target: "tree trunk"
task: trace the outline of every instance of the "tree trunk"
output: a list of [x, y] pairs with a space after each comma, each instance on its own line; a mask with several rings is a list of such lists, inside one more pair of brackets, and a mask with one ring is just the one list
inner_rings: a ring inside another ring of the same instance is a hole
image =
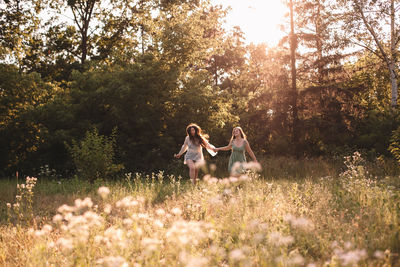
[[293, 136], [292, 135], [295, 155], [299, 157], [298, 148], [299, 135], [298, 122], [297, 92], [296, 79], [297, 81], [296, 64], [296, 53], [297, 39], [294, 32], [293, 4], [293, 0], [290, 0], [290, 39], [290, 45], [291, 71], [292, 87], [291, 85], [292, 97], [292, 108], [293, 122], [292, 126]]
[[395, 63], [397, 59], [396, 42], [397, 40], [395, 30], [395, 13], [394, 0], [391, 0], [391, 10], [390, 14], [391, 26], [391, 61], [388, 67], [389, 67], [391, 84], [391, 95], [392, 93], [391, 101], [391, 105], [394, 110], [397, 107], [398, 89], [397, 79], [397, 75], [395, 67]]
[[390, 75], [391, 85], [391, 105], [394, 110], [397, 106], [398, 90], [397, 77], [395, 67], [393, 62], [391, 62], [389, 66]]
[[395, 31], [395, 15], [394, 0], [391, 0], [390, 14], [391, 28], [391, 48], [390, 55], [384, 50], [384, 46], [379, 40], [377, 35], [374, 29], [370, 24], [365, 16], [364, 12], [362, 8], [362, 4], [358, 1], [355, 2], [355, 6], [356, 10], [360, 14], [364, 24], [372, 36], [378, 48], [380, 53], [380, 57], [386, 64], [388, 68], [390, 74], [391, 88], [391, 105], [394, 110], [397, 106], [398, 89], [397, 80], [397, 76], [395, 64], [396, 60], [397, 60], [396, 55], [396, 42], [397, 37]]

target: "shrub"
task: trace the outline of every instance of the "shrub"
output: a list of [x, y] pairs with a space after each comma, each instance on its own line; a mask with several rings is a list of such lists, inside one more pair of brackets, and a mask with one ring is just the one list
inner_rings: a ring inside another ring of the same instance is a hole
[[115, 129], [109, 137], [105, 136], [99, 134], [97, 129], [95, 128], [91, 131], [87, 131], [85, 138], [78, 143], [75, 139], [72, 142], [72, 147], [66, 144], [67, 148], [71, 154], [78, 173], [81, 177], [88, 180], [92, 183], [96, 179], [114, 175], [125, 168], [122, 164], [115, 164], [113, 163], [115, 155], [114, 149], [116, 144], [115, 137], [116, 132]]

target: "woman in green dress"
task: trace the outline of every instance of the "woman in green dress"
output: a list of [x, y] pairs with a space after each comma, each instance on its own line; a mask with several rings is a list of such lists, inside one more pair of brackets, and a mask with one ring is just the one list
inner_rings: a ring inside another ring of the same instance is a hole
[[[246, 162], [246, 158], [245, 154], [246, 150], [254, 162], [257, 162], [257, 160], [243, 131], [241, 127], [233, 128], [231, 140], [227, 146], [218, 148], [215, 148], [215, 151], [225, 151], [232, 150], [231, 155], [229, 161], [228, 170], [230, 174], [235, 175], [239, 174], [241, 171], [240, 164], [238, 168], [233, 168], [236, 162], [242, 163]], [[235, 165], [238, 166], [238, 164]]]

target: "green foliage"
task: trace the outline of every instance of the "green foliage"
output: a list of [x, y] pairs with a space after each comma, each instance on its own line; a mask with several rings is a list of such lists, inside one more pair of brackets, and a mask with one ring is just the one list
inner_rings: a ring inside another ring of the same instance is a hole
[[66, 145], [71, 154], [72, 157], [79, 175], [83, 178], [93, 182], [97, 179], [104, 179], [114, 175], [121, 171], [125, 167], [121, 164], [114, 164], [115, 156], [115, 137], [116, 131], [113, 131], [110, 137], [107, 137], [99, 134], [97, 129], [95, 128], [91, 131], [86, 132], [85, 138], [79, 142], [73, 140], [71, 146], [67, 144]]
[[[27, 173], [38, 173], [41, 166], [47, 166], [68, 177], [74, 166], [63, 143], [84, 138], [85, 133], [94, 126], [102, 133], [109, 134], [117, 127], [114, 150], [118, 152], [119, 160], [130, 170], [137, 170], [181, 169], [171, 156], [180, 146], [185, 135], [184, 128], [189, 122], [196, 122], [209, 134], [211, 143], [220, 146], [227, 144], [233, 126], [240, 125], [245, 131], [256, 154], [289, 155], [293, 153], [292, 111], [288, 49], [285, 37], [278, 46], [246, 45], [243, 32], [238, 27], [228, 32], [222, 25], [227, 11], [207, 0], [139, 1], [108, 1], [104, 5], [97, 1], [8, 1], [0, 12], [0, 60], [7, 63], [0, 66], [0, 173], [9, 174], [17, 170]], [[374, 52], [354, 54], [351, 61], [346, 62], [345, 46], [351, 41], [336, 30], [341, 10], [328, 1], [295, 2], [295, 12], [300, 14], [295, 23], [298, 44], [308, 52], [298, 51], [298, 99], [300, 138], [299, 148], [304, 156], [320, 156], [345, 154], [358, 149], [368, 152], [371, 158], [388, 152], [390, 133], [398, 127], [398, 120], [390, 111], [390, 81], [386, 67]], [[60, 18], [66, 10], [85, 15], [72, 22], [67, 22]], [[47, 8], [52, 15], [47, 19], [39, 20], [36, 13]], [[368, 38], [356, 29], [352, 29], [353, 37]], [[369, 1], [372, 7], [379, 2]], [[376, 18], [377, 25], [382, 16]]]
[[400, 127], [398, 128], [392, 132], [392, 137], [391, 135], [389, 150], [400, 164]]
[[39, 121], [38, 111], [47, 103], [53, 99], [59, 88], [54, 84], [43, 81], [38, 73], [29, 73], [31, 74], [20, 73], [17, 68], [11, 65], [0, 64], [0, 146], [4, 152], [0, 156], [0, 164], [4, 171], [8, 171], [18, 169], [31, 169], [29, 161], [39, 148], [44, 141], [45, 128]]

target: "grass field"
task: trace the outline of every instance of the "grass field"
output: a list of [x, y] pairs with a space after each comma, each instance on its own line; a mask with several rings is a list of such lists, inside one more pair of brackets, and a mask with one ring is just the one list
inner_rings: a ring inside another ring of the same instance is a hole
[[222, 178], [223, 171], [217, 172], [225, 166], [217, 166], [217, 171], [206, 176], [194, 187], [186, 179], [164, 173], [126, 175], [118, 181], [96, 181], [93, 185], [77, 178], [54, 180], [39, 177], [31, 192], [26, 186], [18, 188], [15, 179], [0, 179], [0, 266], [400, 266], [400, 186], [399, 171], [396, 163], [385, 160], [365, 162], [358, 155], [354, 155], [341, 164], [318, 159], [300, 160], [284, 158], [270, 158], [262, 161], [263, 171], [259, 174], [252, 172], [238, 178]]

